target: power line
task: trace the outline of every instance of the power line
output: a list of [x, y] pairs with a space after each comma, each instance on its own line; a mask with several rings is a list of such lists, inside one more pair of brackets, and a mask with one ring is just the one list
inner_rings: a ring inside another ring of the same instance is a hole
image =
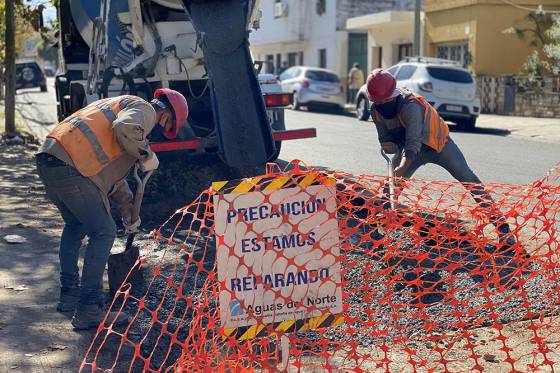
[[[519, 9], [528, 11], [535, 12], [539, 10], [539, 8], [532, 8], [513, 3], [512, 1], [508, 0], [500, 0], [504, 3]], [[547, 10], [543, 9], [543, 12], [548, 13], [556, 14], [560, 14], [560, 11], [554, 10]]]

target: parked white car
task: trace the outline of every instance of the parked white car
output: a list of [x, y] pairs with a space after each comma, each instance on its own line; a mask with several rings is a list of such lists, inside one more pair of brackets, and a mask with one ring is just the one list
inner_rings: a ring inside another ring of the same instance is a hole
[[289, 93], [293, 93], [293, 108], [298, 111], [302, 106], [325, 107], [330, 107], [339, 110], [343, 110], [345, 105], [345, 99], [344, 88], [337, 74], [330, 70], [312, 67], [300, 66], [294, 66], [281, 73], [279, 77], [280, 83], [284, 92]]
[[[457, 124], [461, 129], [470, 130], [474, 129], [478, 117], [480, 113], [480, 100], [477, 96], [477, 85], [470, 72], [454, 61], [440, 59], [420, 57], [410, 57], [386, 70], [396, 78], [398, 88], [407, 88], [416, 94], [424, 97], [440, 114], [447, 121], [451, 121]], [[361, 120], [368, 120], [370, 104], [366, 94], [366, 86], [363, 85], [356, 97], [356, 109], [357, 117]]]

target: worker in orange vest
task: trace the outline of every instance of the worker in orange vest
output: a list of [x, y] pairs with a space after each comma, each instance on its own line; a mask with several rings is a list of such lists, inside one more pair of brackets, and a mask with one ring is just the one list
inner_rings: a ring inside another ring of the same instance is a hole
[[469, 191], [477, 203], [490, 212], [490, 220], [497, 228], [500, 239], [500, 246], [504, 251], [511, 250], [516, 243], [515, 237], [511, 234], [511, 230], [503, 215], [497, 208], [490, 195], [484, 188], [481, 181], [468, 165], [462, 152], [449, 136], [449, 130], [448, 126], [438, 113], [422, 96], [418, 96], [405, 89], [396, 89], [396, 79], [389, 73], [382, 69], [374, 69], [367, 78], [366, 94], [371, 102], [370, 114], [376, 126], [382, 149], [389, 154], [395, 154], [399, 148], [402, 152], [396, 161], [397, 167], [393, 170], [396, 177], [411, 177], [418, 168], [427, 163], [437, 164], [445, 169], [457, 180], [462, 183], [467, 183]]
[[[105, 316], [103, 304], [103, 274], [116, 234], [116, 225], [110, 213], [110, 200], [119, 209], [126, 233], [135, 233], [139, 230], [140, 220], [131, 221], [132, 193], [125, 179], [133, 166], [138, 162], [142, 171], [146, 172], [157, 169], [159, 162], [156, 154], [151, 151], [147, 137], [154, 128], [159, 128], [167, 139], [175, 138], [188, 117], [188, 105], [183, 95], [171, 89], [157, 89], [151, 102], [135, 96], [120, 96], [96, 101], [76, 112], [58, 124], [48, 136], [37, 155], [37, 165], [38, 173], [44, 184], [47, 196], [57, 206], [65, 223], [61, 238], [59, 253], [61, 290], [57, 310], [61, 312], [74, 312], [72, 323], [76, 329], [85, 329], [98, 326]], [[89, 240], [86, 248], [81, 278], [78, 268], [79, 251], [82, 239], [87, 236]], [[111, 322], [120, 323], [128, 321], [127, 314], [110, 314]]]

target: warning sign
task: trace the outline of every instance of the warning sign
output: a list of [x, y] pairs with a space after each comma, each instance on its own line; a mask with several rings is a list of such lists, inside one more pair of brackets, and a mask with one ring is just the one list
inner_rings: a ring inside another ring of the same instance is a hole
[[335, 180], [324, 177], [319, 181], [316, 174], [282, 176], [274, 178], [258, 178], [232, 182], [214, 183], [213, 188], [217, 192], [214, 196], [215, 228], [217, 239], [217, 258], [218, 278], [221, 285], [219, 297], [221, 322], [229, 336], [234, 333], [241, 334], [241, 339], [258, 336], [266, 324], [272, 324], [275, 330], [294, 331], [340, 323], [341, 319], [332, 316], [342, 313], [341, 274], [339, 260], [339, 234], [336, 216], [336, 195]]

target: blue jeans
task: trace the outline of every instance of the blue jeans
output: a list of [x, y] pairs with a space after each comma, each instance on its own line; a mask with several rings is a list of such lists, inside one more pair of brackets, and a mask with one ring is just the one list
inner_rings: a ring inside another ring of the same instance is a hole
[[[101, 192], [91, 180], [83, 176], [74, 168], [47, 154], [39, 154], [37, 158], [37, 167], [38, 173], [44, 184], [47, 197], [56, 205], [65, 223], [61, 238], [59, 251], [60, 267], [60, 280], [63, 292], [68, 289], [75, 288], [81, 285], [80, 304], [101, 304], [103, 300], [103, 275], [110, 252], [116, 236], [116, 225], [104, 205]], [[78, 266], [79, 251], [82, 241], [86, 235], [89, 239], [85, 253], [82, 273], [81, 284]]]
[[[437, 164], [445, 169], [458, 181], [464, 183], [481, 183], [480, 180], [469, 167], [465, 158], [461, 151], [451, 138], [448, 138], [444, 147], [440, 153], [438, 153], [433, 149], [423, 144], [421, 150], [417, 155], [412, 163], [402, 176], [410, 178], [420, 166], [429, 163]], [[400, 163], [400, 156], [396, 164]]]

